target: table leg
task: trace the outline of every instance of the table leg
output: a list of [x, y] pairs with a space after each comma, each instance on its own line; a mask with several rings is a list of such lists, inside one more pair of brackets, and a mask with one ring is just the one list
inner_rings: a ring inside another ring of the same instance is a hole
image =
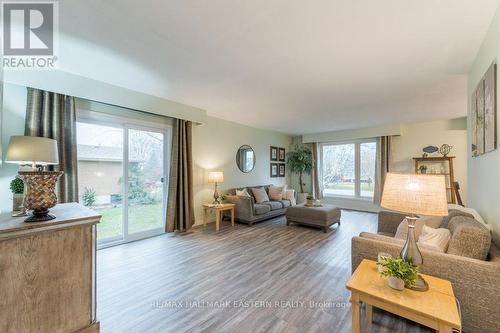
[[207, 223], [207, 207], [204, 207], [203, 218], [204, 227], [206, 227]]
[[352, 333], [360, 333], [360, 306], [359, 295], [353, 292], [350, 301], [352, 305], [351, 307], [352, 315]]
[[439, 323], [439, 329], [436, 331], [439, 333], [452, 333], [452, 328], [449, 326], [443, 323]]
[[216, 229], [217, 233], [219, 231], [220, 217], [220, 212], [217, 208], [215, 211], [216, 215]]
[[371, 324], [373, 322], [372, 305], [368, 304], [365, 303], [366, 309], [366, 318], [367, 322]]
[[233, 228], [234, 226], [234, 217], [235, 213], [234, 211], [234, 207], [232, 207], [231, 210], [231, 224]]

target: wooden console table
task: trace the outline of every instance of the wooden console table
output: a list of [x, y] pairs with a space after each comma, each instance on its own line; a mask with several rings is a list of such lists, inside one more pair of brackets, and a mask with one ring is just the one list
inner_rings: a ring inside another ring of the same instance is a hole
[[209, 210], [213, 210], [215, 211], [216, 219], [216, 230], [218, 233], [222, 213], [225, 211], [229, 210], [231, 214], [231, 224], [234, 228], [234, 212], [235, 204], [231, 204], [226, 203], [218, 205], [212, 204], [203, 204], [204, 212], [203, 220], [204, 224], [205, 227], [207, 223], [207, 215]]
[[59, 204], [50, 211], [57, 217], [52, 221], [27, 223], [23, 222], [26, 217], [11, 217], [9, 213], [0, 214], [0, 332], [48, 332], [52, 333], [59, 332], [69, 333], [76, 332], [94, 333], [99, 331], [99, 323], [96, 318], [96, 225], [100, 220], [101, 216], [95, 212], [76, 203]]
[[360, 303], [366, 303], [366, 319], [371, 325], [372, 319], [372, 307], [374, 306], [434, 329], [441, 333], [452, 333], [452, 328], [461, 329], [461, 324], [459, 314], [451, 283], [446, 280], [426, 275], [422, 275], [429, 284], [429, 290], [424, 292], [415, 291], [408, 289], [397, 291], [390, 288], [387, 284], [387, 278], [381, 277], [377, 269], [375, 261], [364, 259], [353, 274], [346, 286], [351, 292], [352, 314], [352, 333], [360, 333]]

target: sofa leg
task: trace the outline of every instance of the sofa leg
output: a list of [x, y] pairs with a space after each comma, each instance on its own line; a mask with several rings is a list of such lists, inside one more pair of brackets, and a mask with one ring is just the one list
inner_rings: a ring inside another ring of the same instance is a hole
[[253, 224], [253, 222], [248, 222], [248, 226], [250, 226], [250, 228]]
[[329, 229], [328, 225], [327, 227], [326, 225], [324, 228], [323, 226], [323, 231], [324, 233], [328, 233]]
[[287, 218], [286, 223], [286, 225], [289, 226], [290, 224], [290, 222]]

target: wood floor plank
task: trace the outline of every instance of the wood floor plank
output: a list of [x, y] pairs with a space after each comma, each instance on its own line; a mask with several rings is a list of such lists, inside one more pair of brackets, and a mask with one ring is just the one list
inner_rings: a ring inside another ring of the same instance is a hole
[[[118, 332], [349, 332], [351, 328], [350, 294], [344, 286], [350, 276], [350, 239], [362, 231], [376, 232], [376, 215], [362, 212], [342, 211], [342, 226], [333, 226], [328, 234], [314, 228], [295, 225], [286, 226], [284, 218], [278, 218], [257, 224], [252, 227], [238, 224], [233, 228], [227, 220], [222, 223], [220, 232], [216, 233], [212, 225], [198, 228], [186, 235], [163, 235], [98, 251], [98, 315], [103, 333]], [[424, 327], [374, 308], [373, 314], [374, 324], [370, 325], [362, 321], [362, 332], [433, 332]]]

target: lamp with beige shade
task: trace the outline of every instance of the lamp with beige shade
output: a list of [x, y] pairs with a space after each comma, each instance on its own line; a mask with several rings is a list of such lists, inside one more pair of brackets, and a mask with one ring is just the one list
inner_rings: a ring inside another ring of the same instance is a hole
[[49, 209], [56, 205], [57, 201], [57, 197], [55, 191], [55, 186], [58, 179], [62, 173], [61, 171], [44, 171], [43, 167], [47, 165], [55, 165], [59, 164], [57, 141], [49, 138], [25, 136], [11, 136], [6, 156], [6, 162], [20, 164], [20, 165], [31, 164], [32, 171], [19, 171], [20, 178], [23, 179], [26, 188], [23, 206], [27, 209], [32, 211], [32, 215], [27, 218], [24, 222], [37, 222], [50, 220], [56, 217], [49, 213]]
[[215, 185], [214, 196], [213, 194], [214, 200], [212, 204], [216, 205], [220, 205], [221, 204], [217, 188], [218, 183], [220, 183], [224, 182], [224, 177], [223, 172], [219, 171], [212, 171], [214, 172], [209, 172], [208, 177], [208, 183], [214, 183]]
[[[415, 237], [415, 222], [417, 219], [416, 215], [447, 216], [448, 210], [445, 178], [443, 175], [411, 174], [387, 173], [380, 207], [409, 214], [406, 218], [408, 225], [408, 234], [407, 239], [400, 254], [401, 258], [418, 266], [422, 265], [423, 259], [417, 244]], [[428, 290], [428, 286], [424, 279], [419, 275], [416, 284], [412, 289], [422, 291]]]

